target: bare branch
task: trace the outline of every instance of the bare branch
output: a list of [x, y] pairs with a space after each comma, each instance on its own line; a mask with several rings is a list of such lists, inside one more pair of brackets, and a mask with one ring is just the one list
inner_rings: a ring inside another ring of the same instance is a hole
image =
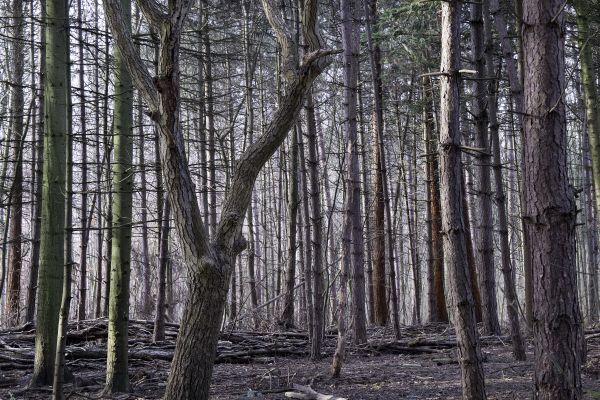
[[160, 27], [161, 23], [167, 19], [169, 14], [167, 9], [162, 5], [154, 0], [136, 0], [137, 5], [144, 16], [144, 17], [150, 24], [150, 25], [156, 29]]
[[282, 57], [283, 71], [285, 76], [291, 78], [291, 75], [298, 65], [297, 50], [297, 45], [290, 31], [286, 27], [286, 25], [282, 17], [273, 4], [273, 0], [261, 0], [266, 17], [275, 34], [282, 51]]
[[125, 23], [123, 19], [123, 12], [121, 4], [119, 0], [103, 0], [104, 8], [107, 20], [110, 26], [116, 46], [119, 52], [123, 55], [123, 59], [135, 83], [135, 85], [142, 94], [148, 106], [153, 114], [157, 113], [159, 105], [157, 89], [154, 84], [153, 79], [140, 56], [138, 50], [133, 42], [130, 29]]
[[238, 161], [235, 173], [222, 208], [221, 220], [217, 229], [214, 242], [218, 246], [228, 248], [234, 248], [235, 241], [238, 240], [239, 227], [244, 218], [251, 196], [253, 186], [260, 170], [281, 144], [296, 121], [302, 107], [306, 93], [310, 90], [312, 83], [322, 71], [321, 67], [315, 64], [320, 60], [332, 54], [342, 52], [339, 50], [318, 50], [305, 55], [303, 64], [297, 71], [287, 93], [282, 102], [262, 136], [247, 148]]

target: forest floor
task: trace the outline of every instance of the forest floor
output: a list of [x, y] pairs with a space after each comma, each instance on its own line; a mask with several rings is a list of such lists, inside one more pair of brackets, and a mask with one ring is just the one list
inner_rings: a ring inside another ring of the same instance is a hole
[[[331, 379], [329, 370], [336, 340], [333, 334], [326, 335], [322, 360], [313, 363], [307, 356], [307, 338], [305, 332], [288, 332], [258, 333], [246, 331], [225, 332], [221, 335], [211, 390], [211, 399], [285, 399], [285, 392], [292, 391], [293, 385], [306, 385], [323, 394], [330, 394], [349, 399], [461, 399], [461, 386], [454, 332], [445, 325], [426, 325], [418, 327], [403, 327], [401, 340], [394, 340], [392, 332], [374, 328], [369, 331], [370, 345], [358, 347], [348, 344], [348, 356], [340, 379]], [[168, 325], [166, 341], [152, 344], [152, 326], [150, 322], [132, 321], [130, 328], [130, 371], [131, 393], [111, 397], [117, 399], [159, 399], [163, 393], [173, 352], [177, 325]], [[93, 320], [69, 327], [67, 365], [75, 380], [65, 387], [66, 399], [91, 399], [110, 398], [101, 394], [104, 380], [106, 349], [106, 320]], [[528, 345], [528, 361], [518, 362], [513, 359], [508, 337], [483, 336], [482, 343], [488, 399], [528, 399], [532, 397], [532, 346]], [[0, 331], [0, 399], [48, 399], [50, 388], [27, 389], [27, 382], [32, 372], [34, 331], [27, 325], [11, 331]], [[584, 399], [600, 399], [600, 330], [586, 332], [588, 357], [583, 370]]]

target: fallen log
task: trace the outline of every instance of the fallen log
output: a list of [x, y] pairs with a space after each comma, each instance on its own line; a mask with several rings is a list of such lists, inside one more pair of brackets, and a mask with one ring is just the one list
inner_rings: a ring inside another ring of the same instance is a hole
[[348, 400], [342, 397], [338, 397], [334, 395], [325, 395], [317, 392], [309, 386], [305, 386], [294, 384], [293, 386], [294, 392], [289, 391], [284, 394], [287, 398], [299, 399], [308, 400]]

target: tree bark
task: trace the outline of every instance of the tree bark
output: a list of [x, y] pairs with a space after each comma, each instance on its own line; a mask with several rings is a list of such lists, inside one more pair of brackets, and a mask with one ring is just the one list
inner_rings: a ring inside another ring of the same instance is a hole
[[525, 202], [526, 227], [530, 235], [532, 248], [534, 285], [533, 324], [535, 351], [534, 398], [547, 400], [556, 399], [582, 399], [580, 367], [582, 359], [583, 333], [577, 292], [575, 239], [576, 207], [573, 190], [568, 181], [566, 114], [563, 94], [565, 89], [565, 26], [564, 5], [561, 0], [540, 1], [536, 0], [525, 0], [523, 4], [524, 86], [524, 129], [525, 133], [524, 152], [525, 156], [523, 186]]
[[66, 140], [68, 129], [68, 91], [70, 77], [68, 51], [69, 45], [67, 4], [61, 0], [50, 0], [46, 3], [45, 38], [47, 45], [45, 64], [45, 92], [47, 96], [44, 103], [44, 152], [40, 257], [37, 300], [36, 347], [33, 376], [31, 382], [32, 386], [52, 384], [53, 379], [54, 363], [56, 351], [58, 324], [64, 273], [65, 205], [64, 200], [66, 176]]
[[11, 115], [12, 121], [8, 137], [12, 137], [11, 159], [15, 161], [13, 178], [10, 196], [10, 227], [9, 258], [7, 280], [6, 307], [7, 326], [16, 326], [20, 320], [21, 269], [22, 265], [22, 240], [23, 166], [22, 145], [24, 130], [23, 118], [25, 113], [23, 84], [24, 80], [24, 47], [25, 43], [24, 32], [25, 19], [23, 13], [23, 0], [13, 0], [11, 4], [12, 14], [11, 29], [12, 41], [10, 50], [12, 71], [11, 76], [12, 87], [11, 104]]
[[[132, 137], [133, 113], [133, 88], [131, 76], [124, 59], [128, 56], [117, 47], [114, 54], [116, 68], [114, 106], [114, 148], [112, 214], [112, 237], [107, 350], [107, 367], [105, 392], [108, 394], [129, 391], [128, 364], [128, 332], [131, 259], [132, 211], [133, 181], [132, 159], [133, 147]], [[131, 0], [120, 0], [124, 19], [127, 24], [127, 29], [131, 30]]]
[[471, 39], [472, 57], [477, 77], [473, 84], [475, 97], [472, 104], [472, 111], [476, 133], [476, 145], [480, 150], [477, 154], [477, 170], [476, 174], [479, 185], [477, 189], [480, 217], [479, 234], [476, 241], [477, 247], [476, 257], [478, 268], [479, 285], [482, 295], [482, 314], [485, 333], [496, 335], [500, 334], [500, 326], [498, 318], [496, 292], [496, 282], [494, 262], [492, 196], [490, 171], [491, 163], [491, 150], [489, 144], [488, 117], [489, 107], [486, 94], [486, 76], [484, 48], [484, 27], [482, 10], [483, 6], [482, 2], [472, 2], [470, 6]]
[[486, 73], [488, 80], [488, 97], [487, 102], [489, 114], [491, 143], [492, 147], [493, 167], [495, 186], [495, 202], [497, 206], [498, 224], [500, 243], [500, 263], [504, 281], [504, 292], [506, 300], [507, 314], [512, 342], [513, 354], [516, 360], [522, 361], [526, 360], [525, 345], [521, 332], [519, 318], [519, 305], [514, 278], [515, 274], [511, 262], [509, 240], [508, 215], [503, 180], [501, 153], [499, 134], [499, 124], [497, 116], [497, 83], [495, 78], [493, 58], [494, 47], [489, 14], [488, 1], [483, 1], [483, 15], [486, 46], [485, 44]]
[[384, 212], [385, 203], [384, 190], [385, 159], [383, 145], [383, 100], [381, 74], [381, 52], [379, 46], [373, 39], [373, 27], [377, 22], [377, 0], [370, 0], [365, 2], [366, 26], [368, 45], [370, 55], [373, 90], [374, 113], [373, 134], [373, 142], [372, 146], [374, 175], [373, 180], [373, 197], [372, 216], [373, 224], [371, 232], [372, 248], [373, 279], [374, 321], [377, 325], [385, 326], [388, 320], [388, 305], [386, 295], [385, 250], [385, 235]]
[[448, 322], [448, 315], [445, 295], [443, 242], [440, 207], [439, 166], [436, 148], [437, 138], [432, 105], [432, 86], [429, 78], [425, 76], [423, 84], [423, 124], [425, 132], [427, 183], [429, 222], [428, 226], [430, 251], [429, 260], [430, 279], [429, 286], [429, 304], [430, 310], [429, 321], [434, 322]]
[[[160, 41], [159, 75], [153, 80], [135, 49], [130, 31], [125, 24], [120, 4], [117, 0], [104, 0], [105, 10], [117, 46], [122, 54], [127, 54], [126, 62], [136, 86], [143, 94], [159, 133], [161, 163], [183, 256], [189, 272], [189, 296], [184, 307], [184, 313], [165, 394], [165, 399], [207, 399], [214, 358], [234, 260], [246, 244], [240, 233], [250, 200], [255, 180], [261, 168], [279, 147], [296, 120], [310, 86], [327, 65], [326, 57], [333, 51], [318, 49], [307, 54], [293, 75], [287, 93], [261, 137], [247, 148], [238, 160], [236, 170], [223, 203], [220, 220], [211, 238], [202, 220], [184, 149], [181, 123], [179, 117], [180, 104], [179, 81], [179, 49], [184, 20], [192, 5], [189, 1], [173, 1], [165, 8], [151, 0], [138, 3], [146, 19], [153, 25], [159, 27]], [[262, 1], [271, 26], [287, 35], [280, 15], [275, 13], [270, 0]], [[316, 2], [308, 1], [304, 5], [308, 18], [303, 19], [306, 29], [314, 31], [317, 6]]]
[[447, 262], [454, 306], [454, 319], [456, 328], [463, 395], [464, 399], [481, 400], [486, 398], [483, 370], [476, 328], [474, 306], [470, 283], [470, 274], [467, 260], [466, 237], [463, 215], [463, 206], [461, 160], [459, 113], [460, 104], [459, 87], [460, 51], [459, 47], [460, 33], [459, 2], [455, 0], [442, 2], [442, 39], [441, 78], [440, 141], [438, 148], [440, 162], [440, 186], [442, 221], [442, 231], [444, 243], [444, 254]]

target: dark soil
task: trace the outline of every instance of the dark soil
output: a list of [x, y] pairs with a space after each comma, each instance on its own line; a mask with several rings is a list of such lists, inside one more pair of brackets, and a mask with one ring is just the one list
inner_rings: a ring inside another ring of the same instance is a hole
[[[215, 365], [210, 399], [286, 399], [284, 392], [291, 390], [294, 384], [309, 385], [318, 392], [353, 399], [461, 399], [461, 385], [452, 330], [440, 325], [430, 325], [422, 327], [404, 327], [402, 341], [394, 341], [388, 332], [373, 330], [369, 332], [372, 341], [368, 347], [348, 346], [349, 354], [340, 379], [331, 379], [329, 371], [335, 340], [335, 335], [327, 335], [322, 360], [313, 363], [306, 356], [306, 335], [301, 332], [261, 334], [250, 332], [231, 332], [222, 336], [219, 348], [219, 363]], [[117, 399], [159, 399], [164, 390], [176, 333], [176, 325], [171, 326], [166, 342], [153, 345], [149, 339], [150, 331], [142, 320], [132, 324], [130, 371], [131, 393], [111, 397]], [[75, 382], [66, 385], [66, 398], [71, 399], [110, 398], [100, 396], [103, 387], [105, 363], [104, 321], [87, 321], [85, 327], [74, 327], [69, 336], [68, 367], [75, 377]], [[515, 362], [512, 356], [510, 344], [505, 337], [482, 337], [487, 394], [489, 399], [532, 399], [532, 348], [530, 342], [527, 362]], [[51, 393], [49, 388], [27, 389], [26, 384], [32, 371], [33, 335], [30, 326], [18, 330], [0, 332], [0, 399], [47, 399]], [[587, 343], [588, 358], [583, 370], [584, 399], [600, 399], [600, 334], [589, 331]]]

